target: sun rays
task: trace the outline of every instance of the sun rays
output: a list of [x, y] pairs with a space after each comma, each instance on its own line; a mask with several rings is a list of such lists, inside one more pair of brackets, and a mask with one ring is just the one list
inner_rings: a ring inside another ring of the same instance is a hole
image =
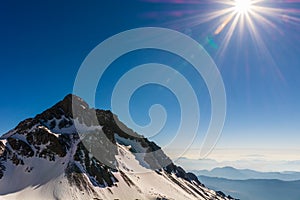
[[220, 15], [217, 14], [213, 17], [222, 19], [220, 23], [214, 32], [214, 35], [217, 35], [226, 30], [225, 36], [223, 40], [223, 47], [227, 47], [235, 31], [237, 31], [240, 35], [245, 33], [244, 32], [248, 30], [250, 33], [252, 38], [256, 41], [261, 42], [260, 36], [257, 29], [257, 23], [263, 23], [276, 29], [276, 26], [266, 17], [264, 15], [268, 10], [268, 8], [262, 5], [262, 0], [230, 0], [226, 1], [217, 1], [217, 3], [225, 5], [226, 8], [220, 13]]
[[[296, 51], [298, 47], [295, 41], [300, 41], [300, 4], [300, 0], [183, 0], [142, 0], [167, 7], [168, 11], [152, 11], [144, 15], [161, 21], [161, 25], [170, 28], [184, 32], [191, 36], [207, 49], [218, 63], [222, 64], [228, 61], [228, 57], [232, 59], [231, 64], [233, 73], [237, 72], [239, 68], [243, 68], [247, 77], [254, 71], [262, 74], [266, 71], [274, 77], [274, 80], [281, 80], [284, 84], [285, 80], [281, 68], [278, 63], [278, 59], [282, 59], [284, 52], [292, 50]], [[274, 45], [281, 46], [281, 48], [274, 48]]]
[[[205, 0], [201, 1], [191, 0], [184, 1], [170, 0], [143, 0], [148, 2], [174, 5], [176, 4], [176, 10], [171, 9], [169, 14], [170, 17], [174, 16], [174, 11], [179, 20], [168, 22], [171, 26], [179, 30], [186, 27], [196, 27], [203, 24], [209, 24], [210, 29], [209, 37], [219, 37], [218, 52], [223, 53], [231, 41], [235, 39], [233, 36], [235, 35], [241, 38], [249, 34], [254, 43], [261, 49], [266, 49], [262, 35], [269, 33], [278, 33], [283, 34], [284, 31], [279, 26], [288, 24], [295, 28], [300, 27], [300, 12], [299, 8], [300, 4], [300, 0]], [[158, 19], [168, 17], [168, 12], [162, 13], [157, 12], [156, 15], [152, 12], [152, 16], [156, 16]]]

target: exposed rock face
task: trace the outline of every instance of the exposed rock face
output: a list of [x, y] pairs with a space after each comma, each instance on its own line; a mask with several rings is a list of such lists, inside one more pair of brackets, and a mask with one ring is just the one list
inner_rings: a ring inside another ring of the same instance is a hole
[[5, 159], [4, 150], [5, 152], [5, 146], [0, 140], [0, 155], [2, 155], [0, 158], [0, 179], [1, 179], [5, 170], [5, 168], [3, 164], [2, 163]]
[[[116, 158], [118, 152], [117, 143], [128, 147], [127, 140], [139, 144], [143, 150], [131, 147], [130, 151], [137, 153], [146, 153], [143, 161], [147, 163], [151, 169], [155, 169], [159, 175], [163, 172], [169, 174], [169, 178], [182, 187], [182, 184], [175, 180], [172, 174], [187, 181], [192, 184], [197, 188], [203, 186], [199, 181], [196, 176], [190, 173], [186, 173], [181, 167], [174, 165], [168, 156], [166, 156], [159, 146], [128, 128], [122, 123], [118, 119], [111, 111], [89, 108], [88, 104], [78, 97], [73, 95], [67, 95], [63, 100], [54, 105], [54, 106], [33, 118], [27, 119], [18, 124], [16, 128], [4, 135], [0, 139], [0, 182], [6, 170], [5, 163], [10, 162], [15, 166], [26, 164], [25, 159], [32, 158], [44, 159], [50, 162], [54, 163], [62, 159], [65, 161], [60, 164], [65, 166], [64, 172], [70, 184], [75, 185], [81, 190], [85, 190], [92, 194], [95, 193], [93, 187], [113, 187], [120, 181], [114, 176], [114, 172], [120, 172], [122, 179], [126, 179], [126, 183], [131, 184], [131, 180], [127, 177], [125, 173], [119, 170]], [[75, 123], [79, 123], [84, 128], [76, 129]], [[85, 141], [88, 137], [80, 137], [83, 133], [88, 135], [89, 141]], [[96, 158], [99, 158], [97, 154], [101, 154], [102, 161]], [[28, 174], [33, 168], [28, 166]], [[88, 179], [84, 178], [86, 175]]]
[[90, 153], [81, 142], [80, 142], [77, 147], [77, 148], [76, 152], [74, 156], [74, 160], [79, 162], [89, 174], [91, 178], [92, 177], [94, 177], [90, 180], [94, 186], [113, 186], [115, 182], [119, 181], [113, 176], [114, 175], [110, 172], [114, 170], [101, 163], [94, 157], [90, 157]]

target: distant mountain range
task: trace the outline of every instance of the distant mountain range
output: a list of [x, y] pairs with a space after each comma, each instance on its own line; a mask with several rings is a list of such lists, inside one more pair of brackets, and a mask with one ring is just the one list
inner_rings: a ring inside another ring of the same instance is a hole
[[204, 200], [226, 200], [233, 199], [220, 192], [216, 192], [202, 185], [194, 174], [185, 172], [181, 167], [175, 165], [159, 146], [133, 131], [120, 122], [114, 114], [109, 111], [90, 108], [88, 104], [78, 97], [73, 95], [68, 95], [64, 99], [42, 113], [21, 122], [13, 129], [0, 138], [0, 200], [35, 200], [40, 199], [55, 200], [59, 199], [72, 200], [110, 199], [131, 200], [167, 200], [176, 199], [183, 200], [187, 199]]
[[193, 170], [192, 172], [196, 174], [196, 175], [200, 175], [210, 177], [215, 177], [228, 179], [235, 180], [259, 179], [276, 179], [286, 181], [291, 181], [300, 180], [300, 172], [261, 172], [248, 169], [238, 169], [231, 167], [223, 167], [221, 168], [215, 168], [209, 171], [207, 170]]
[[238, 180], [231, 180], [222, 178], [218, 178], [203, 176], [198, 176], [199, 180], [204, 183], [206, 187], [216, 190], [222, 189], [222, 191], [229, 195], [233, 196], [242, 200], [300, 200], [300, 181], [286, 181], [270, 179], [260, 179]]
[[[244, 157], [237, 160], [225, 160], [219, 161], [212, 159], [207, 158], [195, 159], [184, 157], [182, 157], [176, 160], [176, 164], [183, 166], [190, 171], [195, 170], [211, 170], [218, 167], [219, 168], [229, 166], [239, 169], [250, 169], [258, 171], [269, 171], [280, 172], [287, 171], [286, 174], [290, 171], [300, 172], [300, 160], [272, 160], [264, 159], [263, 155], [255, 154], [252, 155], [248, 153], [243, 152], [242, 153], [243, 149], [234, 149], [231, 151], [235, 154], [241, 151], [241, 156]], [[225, 157], [231, 155], [231, 153], [224, 149]], [[220, 149], [215, 149], [216, 153], [220, 153], [224, 150]], [[278, 152], [279, 153], [284, 150], [277, 149], [274, 153]], [[254, 149], [250, 150], [251, 151], [260, 151]], [[287, 151], [286, 154], [288, 155], [290, 151]], [[195, 150], [194, 153], [198, 153]], [[248, 167], [251, 166], [251, 168]]]
[[260, 172], [252, 170], [246, 169], [238, 169], [231, 167], [223, 167], [221, 168], [215, 168], [209, 171], [207, 170], [195, 170], [192, 172], [198, 175], [199, 180], [203, 183], [209, 188], [216, 190], [222, 189], [222, 191], [229, 195], [233, 196], [242, 200], [281, 200], [285, 199], [292, 200], [300, 200], [300, 172]]

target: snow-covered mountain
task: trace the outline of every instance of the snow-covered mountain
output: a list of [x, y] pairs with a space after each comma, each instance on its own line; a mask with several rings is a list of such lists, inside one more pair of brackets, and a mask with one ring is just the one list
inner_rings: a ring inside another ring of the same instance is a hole
[[[24, 200], [45, 199], [95, 199], [118, 199], [122, 200], [151, 199], [174, 199], [178, 200], [193, 199], [232, 199], [227, 197], [221, 192], [216, 192], [207, 188], [199, 182], [194, 174], [185, 172], [181, 167], [174, 165], [171, 161], [156, 144], [129, 129], [123, 124], [109, 111], [90, 108], [81, 98], [73, 95], [68, 95], [54, 106], [33, 118], [25, 119], [15, 128], [4, 135], [0, 139], [0, 199], [20, 199]], [[82, 133], [89, 135], [88, 151], [86, 147], [87, 142]], [[91, 117], [94, 112], [97, 117], [97, 122]], [[136, 156], [136, 153], [141, 153], [141, 156]], [[156, 152], [151, 154], [146, 152]]]

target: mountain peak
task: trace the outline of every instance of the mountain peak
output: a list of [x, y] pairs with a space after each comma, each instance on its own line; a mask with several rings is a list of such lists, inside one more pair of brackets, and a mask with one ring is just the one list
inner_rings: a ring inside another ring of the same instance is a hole
[[[169, 157], [153, 142], [133, 131], [120, 122], [112, 112], [98, 109], [90, 108], [84, 100], [74, 94], [69, 94], [62, 100], [42, 113], [23, 121], [14, 129], [0, 139], [0, 195], [11, 193], [32, 187], [32, 193], [37, 193], [36, 187], [51, 190], [47, 199], [73, 199], [74, 195], [79, 199], [114, 199], [118, 198], [133, 199], [172, 199], [176, 198], [183, 199], [228, 199], [211, 190], [205, 188], [193, 174], [187, 173], [180, 167], [175, 165]], [[42, 192], [35, 200], [44, 197]], [[24, 193], [24, 199], [32, 199]], [[63, 187], [62, 193], [56, 193]], [[50, 195], [59, 195], [59, 197]], [[124, 193], [128, 190], [132, 191]]]
[[75, 109], [81, 111], [87, 109], [89, 109], [89, 105], [81, 98], [73, 94], [69, 94], [65, 96], [63, 100], [54, 105], [52, 108], [56, 109], [60, 109], [65, 112], [66, 115], [69, 116], [74, 116], [71, 114], [75, 112], [72, 111], [75, 110]]
[[[92, 124], [97, 124], [97, 120], [95, 116], [95, 109], [90, 109], [89, 105], [81, 98], [73, 94], [68, 94], [60, 101], [50, 108], [46, 110], [40, 114], [37, 115], [34, 119], [44, 123], [46, 123], [50, 122], [54, 123], [54, 120], [59, 121], [63, 120], [64, 121], [68, 121], [73, 124], [73, 120], [77, 118], [81, 123], [85, 122], [88, 126], [89, 125], [93, 122]], [[51, 125], [50, 128], [51, 130], [54, 125]], [[61, 126], [64, 126], [63, 122], [62, 122]]]
[[87, 108], [90, 106], [80, 97], [73, 94], [69, 94], [65, 96], [62, 101], [58, 102], [64, 105], [69, 106], [73, 104], [77, 105], [81, 105]]

